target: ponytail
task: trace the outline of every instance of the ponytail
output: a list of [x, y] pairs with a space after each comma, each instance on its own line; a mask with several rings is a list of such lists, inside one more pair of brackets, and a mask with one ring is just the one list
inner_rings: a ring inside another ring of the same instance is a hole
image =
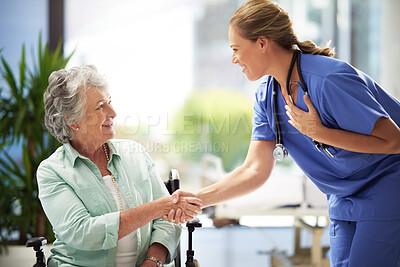
[[317, 55], [322, 55], [330, 57], [333, 57], [335, 54], [335, 49], [329, 47], [330, 43], [330, 41], [323, 47], [322, 48], [318, 47], [315, 43], [309, 40], [308, 40], [301, 42], [297, 40], [295, 43], [297, 46], [303, 53]]

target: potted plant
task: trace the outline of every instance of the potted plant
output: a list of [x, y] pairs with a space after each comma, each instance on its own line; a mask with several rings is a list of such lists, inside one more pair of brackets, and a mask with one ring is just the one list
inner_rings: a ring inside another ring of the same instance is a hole
[[[4, 253], [6, 247], [4, 245], [9, 242], [12, 234], [19, 231], [19, 239], [13, 243], [24, 244], [28, 238], [35, 236], [45, 236], [51, 241], [53, 237], [52, 230], [39, 202], [36, 175], [37, 168], [41, 161], [48, 157], [60, 144], [48, 133], [43, 121], [44, 115], [43, 94], [48, 85], [48, 78], [51, 72], [64, 68], [72, 55], [65, 57], [61, 49], [62, 45], [61, 41], [54, 51], [50, 50], [48, 44], [42, 45], [41, 33], [39, 36], [38, 53], [31, 70], [27, 68], [25, 56], [25, 44], [22, 49], [18, 75], [13, 73], [8, 62], [1, 55], [0, 72], [1, 77], [5, 82], [6, 88], [0, 88], [0, 204], [0, 254]], [[22, 156], [20, 160], [11, 157], [8, 150], [11, 145], [17, 146]]]

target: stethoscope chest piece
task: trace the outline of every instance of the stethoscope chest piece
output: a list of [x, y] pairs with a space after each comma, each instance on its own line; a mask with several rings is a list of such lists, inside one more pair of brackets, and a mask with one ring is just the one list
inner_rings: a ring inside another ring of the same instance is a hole
[[288, 155], [288, 151], [284, 148], [282, 144], [276, 144], [276, 147], [273, 152], [273, 156], [277, 161], [281, 161], [287, 157]]

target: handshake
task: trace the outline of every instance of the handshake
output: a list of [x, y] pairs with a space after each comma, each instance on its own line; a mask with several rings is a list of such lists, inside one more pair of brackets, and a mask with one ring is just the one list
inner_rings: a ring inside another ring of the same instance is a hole
[[163, 208], [164, 212], [161, 218], [170, 222], [175, 222], [176, 224], [183, 223], [193, 220], [197, 215], [201, 213], [201, 208], [204, 207], [204, 202], [196, 195], [192, 193], [181, 190], [177, 190], [170, 196], [166, 197], [168, 200], [168, 204]]

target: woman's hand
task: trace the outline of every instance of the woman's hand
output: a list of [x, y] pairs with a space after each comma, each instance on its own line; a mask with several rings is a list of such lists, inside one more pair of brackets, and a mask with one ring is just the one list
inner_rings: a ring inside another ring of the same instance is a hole
[[286, 112], [290, 120], [288, 122], [303, 134], [313, 139], [318, 140], [318, 134], [322, 128], [326, 128], [323, 124], [317, 111], [313, 105], [309, 96], [305, 94], [304, 99], [305, 103], [310, 111], [306, 112], [300, 109], [292, 103], [290, 101], [285, 107], [287, 111]]
[[176, 203], [177, 207], [176, 209], [171, 209], [168, 213], [162, 216], [162, 220], [167, 220], [170, 222], [174, 222], [177, 224], [186, 222], [191, 220], [201, 212], [201, 208], [204, 204], [195, 194], [181, 190], [178, 190], [171, 195], [173, 203]]

